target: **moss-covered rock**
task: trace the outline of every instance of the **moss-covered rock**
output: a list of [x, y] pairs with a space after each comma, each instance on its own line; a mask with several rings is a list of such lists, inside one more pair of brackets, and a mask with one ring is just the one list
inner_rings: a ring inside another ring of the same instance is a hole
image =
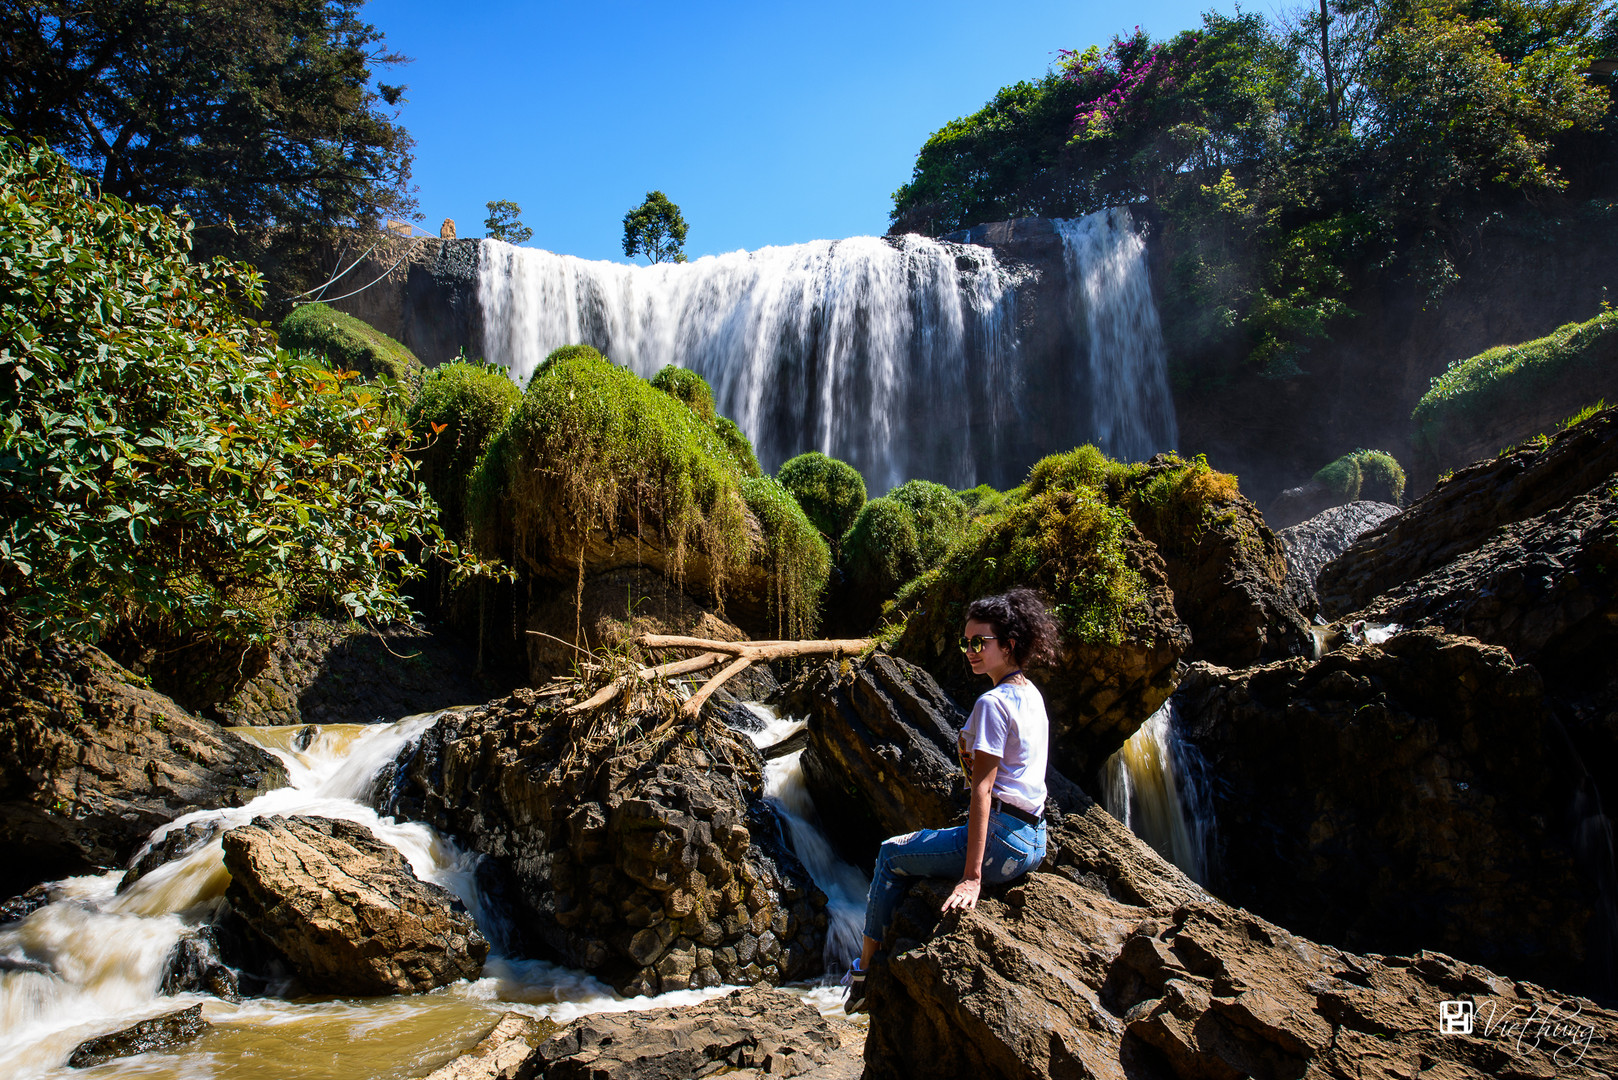
[[912, 480], [865, 504], [840, 543], [845, 595], [840, 607], [850, 627], [867, 627], [876, 621], [884, 602], [893, 598], [904, 585], [938, 563], [963, 533], [967, 518], [966, 508], [949, 488], [931, 481]]
[[791, 458], [780, 467], [775, 478], [793, 495], [810, 521], [833, 545], [838, 545], [867, 501], [867, 490], [863, 477], [853, 466], [818, 451], [810, 451]]
[[298, 308], [284, 319], [278, 331], [282, 348], [312, 351], [325, 357], [327, 364], [336, 369], [358, 371], [367, 378], [385, 377], [400, 381], [421, 364], [411, 351], [397, 341], [361, 320], [321, 303], [311, 303]]
[[1338, 501], [1334, 505], [1364, 499], [1402, 505], [1406, 480], [1404, 471], [1392, 454], [1377, 450], [1357, 449], [1318, 471], [1312, 478], [1322, 484]]
[[501, 430], [522, 399], [522, 391], [512, 382], [505, 368], [494, 365], [456, 361], [428, 371], [408, 416], [408, 424], [425, 447], [417, 452], [419, 475], [441, 509], [440, 524], [448, 535], [459, 536], [464, 526], [466, 490], [471, 474], [495, 433]]
[[717, 413], [713, 393], [708, 383], [694, 371], [673, 365], [667, 365], [650, 380], [653, 387], [683, 402], [705, 423], [712, 427], [719, 440], [730, 452], [745, 475], [755, 477], [763, 475], [750, 441], [734, 421]]
[[762, 562], [769, 575], [772, 594], [771, 606], [777, 613], [776, 636], [784, 638], [805, 637], [818, 625], [818, 602], [830, 576], [831, 560], [828, 544], [789, 491], [774, 478], [759, 476], [743, 480], [743, 494], [749, 510], [757, 520], [763, 531]]

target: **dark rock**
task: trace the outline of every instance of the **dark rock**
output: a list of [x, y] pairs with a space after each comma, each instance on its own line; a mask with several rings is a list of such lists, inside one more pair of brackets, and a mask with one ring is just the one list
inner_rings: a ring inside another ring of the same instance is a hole
[[529, 1080], [536, 1074], [532, 1060], [534, 1048], [552, 1035], [558, 1026], [552, 1021], [509, 1011], [476, 1046], [428, 1075], [424, 1080]]
[[1283, 490], [1270, 503], [1264, 512], [1265, 519], [1277, 532], [1289, 528], [1345, 503], [1341, 493], [1321, 480], [1312, 479], [1301, 485]]
[[166, 962], [164, 975], [160, 987], [162, 993], [170, 995], [192, 992], [206, 993], [234, 1003], [241, 999], [237, 974], [220, 960], [217, 934], [212, 926], [203, 926], [182, 936], [172, 949]]
[[418, 992], [479, 975], [490, 947], [447, 890], [418, 880], [398, 851], [376, 839], [364, 826], [347, 821], [308, 817], [269, 817], [224, 833], [225, 865], [232, 877], [225, 899], [256, 936], [284, 956], [310, 991], [367, 996]]
[[[631, 995], [681, 989], [703, 982], [707, 966], [723, 981], [783, 981], [818, 973], [824, 938], [826, 900], [782, 841], [780, 825], [762, 795], [763, 762], [748, 738], [708, 720], [654, 743], [628, 735], [586, 754], [557, 700], [521, 690], [511, 698], [472, 712], [443, 718], [402, 761], [394, 814], [425, 821], [482, 854], [504, 880], [522, 938], [514, 947], [590, 971]], [[749, 960], [728, 961], [720, 954], [752, 942]], [[697, 963], [702, 949], [715, 951], [712, 965]]]
[[143, 1021], [128, 1028], [83, 1042], [75, 1049], [68, 1062], [70, 1068], [88, 1068], [119, 1058], [175, 1047], [194, 1040], [213, 1026], [201, 1018], [201, 1004], [186, 1009]]
[[1349, 548], [1358, 538], [1399, 512], [1399, 508], [1393, 504], [1359, 500], [1324, 510], [1299, 523], [1281, 529], [1276, 534], [1282, 545], [1287, 565], [1286, 590], [1302, 614], [1312, 615], [1320, 609], [1314, 581], [1322, 568]]
[[480, 678], [475, 651], [416, 626], [397, 622], [374, 630], [357, 624], [311, 619], [289, 624], [270, 648], [256, 673], [233, 689], [229, 695], [199, 703], [199, 710], [230, 725], [266, 725], [367, 723], [485, 701], [508, 692], [518, 680], [494, 668]]
[[668, 1080], [719, 1073], [740, 1078], [812, 1076], [826, 1080], [856, 1080], [862, 1074], [860, 1031], [846, 1020], [825, 1017], [798, 997], [776, 990], [752, 987], [693, 1007], [590, 1015], [575, 1021], [540, 1045], [530, 1060], [537, 1073], [551, 1080]]
[[50, 965], [44, 962], [10, 957], [0, 957], [0, 974], [15, 972], [21, 972], [46, 975], [55, 975], [56, 973]]
[[12, 636], [0, 640], [0, 895], [8, 895], [37, 883], [126, 863], [154, 829], [193, 809], [242, 805], [260, 793], [286, 784], [288, 775], [278, 759], [207, 720], [191, 716], [171, 700], [148, 689], [96, 648], [56, 641], [38, 645]]
[[49, 889], [47, 884], [42, 883], [34, 886], [0, 904], [0, 925], [18, 921], [50, 902]]
[[[985, 897], [973, 911], [940, 919], [937, 911], [950, 883], [922, 882], [899, 910], [897, 924], [906, 939], [870, 976], [870, 1025], [865, 1050], [866, 1080], [909, 1078], [1156, 1077], [1190, 1080], [1303, 1077], [1360, 1080], [1371, 1077], [1610, 1076], [1618, 1069], [1618, 1013], [1431, 952], [1408, 957], [1359, 956], [1316, 944], [1240, 910], [1209, 899], [1165, 907], [1129, 906], [1059, 875], [1035, 872], [1007, 891]], [[1473, 1005], [1475, 1026], [1470, 1036], [1439, 1034], [1439, 1003], [1457, 999]]]
[[163, 865], [188, 855], [220, 834], [222, 826], [217, 820], [190, 822], [181, 829], [170, 829], [159, 841], [140, 853], [119, 883], [117, 890], [121, 894], [140, 879]]
[[1296, 660], [1240, 671], [1193, 665], [1176, 698], [1185, 736], [1201, 750], [1216, 781], [1212, 888], [1223, 898], [1340, 947], [1404, 952], [1428, 946], [1552, 985], [1601, 989], [1612, 947], [1598, 917], [1600, 868], [1579, 857], [1573, 837], [1582, 820], [1572, 755], [1546, 705], [1540, 675], [1499, 648], [1427, 630], [1396, 635], [1381, 646], [1348, 647], [1314, 663]]
[[1556, 435], [1543, 447], [1529, 446], [1455, 472], [1400, 514], [1364, 536], [1322, 570], [1316, 583], [1321, 605], [1328, 617], [1338, 617], [1362, 610], [1377, 597], [1480, 548], [1501, 528], [1545, 513], [1595, 489], [1611, 488], [1613, 474], [1618, 471], [1618, 408], [1610, 408]]

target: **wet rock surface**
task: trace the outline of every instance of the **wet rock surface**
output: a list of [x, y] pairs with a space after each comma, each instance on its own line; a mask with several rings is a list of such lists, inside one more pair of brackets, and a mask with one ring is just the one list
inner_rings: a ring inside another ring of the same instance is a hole
[[[1037, 871], [965, 914], [938, 917], [948, 883], [918, 883], [898, 914], [895, 953], [870, 976], [871, 1022], [865, 1050], [867, 1080], [922, 1076], [966, 1080], [1016, 1077], [1182, 1078], [1186, 1080], [1311, 1077], [1362, 1080], [1371, 1077], [1606, 1077], [1618, 1070], [1618, 1013], [1425, 950], [1410, 957], [1356, 955], [1313, 943], [1246, 912], [1211, 900], [1156, 908], [1125, 904], [1059, 875]], [[1441, 1002], [1467, 1002], [1473, 1019], [1471, 1035], [1439, 1033]]]
[[1202, 751], [1215, 778], [1214, 892], [1320, 940], [1347, 948], [1405, 952], [1430, 947], [1567, 989], [1599, 987], [1613, 949], [1598, 893], [1603, 870], [1574, 841], [1584, 824], [1572, 754], [1545, 702], [1540, 675], [1499, 648], [1433, 631], [1398, 634], [1381, 646], [1351, 646], [1313, 663], [1296, 660], [1240, 671], [1194, 664], [1176, 697], [1185, 736]]
[[740, 1078], [812, 1076], [821, 1080], [855, 1080], [862, 1075], [862, 1032], [846, 1020], [825, 1017], [801, 999], [780, 991], [751, 987], [693, 1007], [591, 1015], [575, 1021], [538, 1046], [530, 1061], [534, 1075], [551, 1080], [658, 1080], [701, 1077], [717, 1074]]
[[9, 637], [0, 640], [0, 895], [9, 895], [39, 882], [123, 864], [156, 828], [193, 809], [243, 805], [259, 793], [287, 783], [287, 772], [277, 759], [210, 721], [193, 716], [143, 684], [94, 647], [52, 642], [39, 645]]
[[1330, 508], [1276, 532], [1286, 559], [1286, 591], [1304, 615], [1314, 615], [1319, 609], [1319, 602], [1314, 583], [1322, 568], [1345, 551], [1361, 536], [1379, 526], [1399, 511], [1398, 507], [1390, 503], [1359, 500]]
[[193, 992], [204, 993], [232, 1002], [241, 1000], [238, 975], [220, 959], [216, 930], [210, 925], [205, 925], [182, 936], [168, 955], [160, 988], [162, 993], [169, 995]]
[[513, 684], [492, 667], [488, 677], [477, 677], [475, 652], [420, 627], [398, 622], [375, 630], [352, 623], [306, 620], [291, 624], [268, 652], [256, 674], [244, 682], [225, 700], [209, 703], [203, 711], [224, 723], [245, 726], [393, 721], [408, 715], [485, 701], [509, 691]]
[[628, 994], [647, 994], [727, 983], [777, 983], [819, 972], [825, 931], [825, 899], [781, 839], [781, 827], [762, 795], [763, 761], [746, 737], [710, 720], [658, 739], [628, 738], [595, 754], [579, 753], [570, 718], [558, 712], [560, 700], [523, 690], [499, 703], [441, 720], [401, 760], [392, 812], [429, 823], [490, 858], [521, 934], [514, 948], [592, 972]]
[[541, 1019], [515, 1012], [508, 1012], [474, 1048], [431, 1073], [423, 1080], [530, 1080], [536, 1073], [531, 1059], [535, 1048], [555, 1031], [557, 1024], [547, 1019]]
[[262, 818], [224, 833], [225, 866], [232, 876], [226, 899], [240, 926], [284, 959], [309, 991], [370, 996], [420, 992], [458, 980], [478, 977], [490, 948], [469, 917], [443, 888], [418, 880], [398, 851], [376, 839], [364, 826], [348, 821], [303, 816]]
[[1477, 463], [1440, 482], [1404, 512], [1364, 536], [1322, 570], [1316, 586], [1323, 610], [1331, 619], [1356, 612], [1402, 583], [1412, 581], [1484, 545], [1499, 528], [1545, 513], [1591, 491], [1611, 487], [1613, 474], [1618, 471], [1618, 408], [1610, 408], [1556, 435], [1544, 447], [1524, 447], [1498, 458]]
[[186, 1009], [143, 1021], [128, 1028], [83, 1042], [75, 1049], [67, 1064], [73, 1068], [89, 1068], [115, 1059], [179, 1046], [198, 1038], [213, 1026], [201, 1017], [201, 1004]]
[[142, 878], [164, 865], [185, 856], [219, 835], [223, 825], [218, 821], [190, 822], [182, 828], [167, 830], [162, 838], [147, 848], [135, 858], [117, 887], [119, 893], [126, 891]]

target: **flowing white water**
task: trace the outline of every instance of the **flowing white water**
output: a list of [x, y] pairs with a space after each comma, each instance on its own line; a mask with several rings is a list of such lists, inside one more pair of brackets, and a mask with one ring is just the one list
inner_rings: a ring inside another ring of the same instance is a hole
[[[837, 855], [820, 829], [814, 803], [804, 783], [800, 750], [771, 760], [766, 765], [765, 792], [786, 824], [791, 847], [816, 884], [827, 897], [828, 923], [824, 957], [828, 976], [840, 974], [860, 951], [866, 903], [870, 885], [869, 878]], [[761, 749], [787, 738], [805, 726], [802, 720], [780, 717], [766, 706], [749, 705], [766, 723], [751, 737]]]
[[1126, 208], [1116, 207], [1075, 219], [1054, 219], [1063, 240], [1073, 306], [1082, 311], [1087, 332], [1090, 416], [1088, 426], [1096, 445], [1113, 458], [1126, 461], [1141, 460], [1177, 446], [1177, 428], [1161, 332], [1145, 257], [1145, 243]]
[[[910, 236], [892, 239], [860, 237], [704, 257], [691, 263], [639, 266], [588, 260], [484, 241], [478, 274], [485, 358], [507, 366], [520, 383], [558, 346], [586, 342], [647, 378], [669, 363], [695, 370], [712, 385], [718, 409], [746, 432], [767, 471], [799, 452], [817, 449], [858, 467], [874, 496], [907, 479], [926, 477], [960, 489], [988, 481], [1009, 487], [1033, 459], [1011, 462], [1007, 453], [1040, 456], [1091, 440], [1111, 455], [1140, 458], [1175, 445], [1174, 419], [1142, 242], [1125, 210], [1112, 210], [1074, 221], [1059, 221], [1073, 285], [1071, 312], [1044, 312], [1045, 318], [1084, 317], [1088, 335], [1085, 359], [1057, 363], [1058, 372], [1033, 370], [1052, 359], [1026, 356], [1019, 340], [1016, 289], [991, 249]], [[1027, 446], [1030, 423], [1061, 445]]]
[[1213, 820], [1207, 781], [1199, 752], [1183, 740], [1174, 729], [1172, 698], [1150, 717], [1103, 767], [1103, 805], [1113, 816], [1196, 881], [1206, 884]]

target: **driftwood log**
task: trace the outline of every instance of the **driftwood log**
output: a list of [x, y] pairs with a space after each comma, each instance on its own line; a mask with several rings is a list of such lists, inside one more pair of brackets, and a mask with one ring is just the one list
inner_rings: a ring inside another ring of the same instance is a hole
[[643, 634], [633, 640], [646, 649], [678, 649], [695, 651], [698, 655], [680, 661], [645, 667], [612, 681], [587, 699], [568, 707], [567, 712], [582, 712], [598, 708], [613, 700], [634, 680], [647, 680], [692, 674], [723, 664], [722, 668], [705, 682], [681, 707], [685, 715], [695, 718], [708, 698], [727, 681], [754, 663], [792, 657], [854, 655], [869, 649], [872, 644], [870, 639], [775, 640], [734, 642], [671, 635]]

